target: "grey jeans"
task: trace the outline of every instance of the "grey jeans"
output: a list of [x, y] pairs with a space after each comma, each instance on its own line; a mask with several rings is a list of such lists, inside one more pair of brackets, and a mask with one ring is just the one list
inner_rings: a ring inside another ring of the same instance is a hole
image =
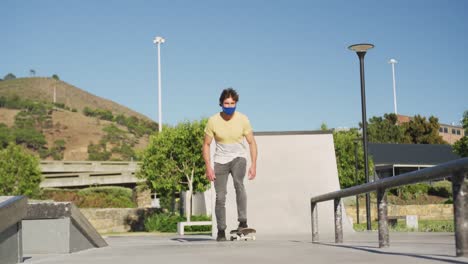
[[214, 163], [214, 170], [216, 178], [214, 182], [216, 194], [216, 199], [215, 210], [218, 230], [226, 230], [226, 210], [225, 206], [227, 190], [227, 183], [229, 174], [232, 174], [234, 185], [236, 192], [236, 196], [238, 219], [239, 222], [243, 221], [247, 221], [247, 196], [243, 182], [246, 172], [246, 159], [242, 157], [238, 157], [225, 164]]

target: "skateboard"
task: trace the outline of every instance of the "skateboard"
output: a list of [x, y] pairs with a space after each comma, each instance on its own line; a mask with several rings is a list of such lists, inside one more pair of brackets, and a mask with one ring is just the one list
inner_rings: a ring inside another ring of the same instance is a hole
[[231, 235], [230, 240], [232, 241], [237, 240], [237, 241], [241, 240], [245, 240], [246, 241], [250, 239], [252, 240], [256, 240], [255, 233], [256, 235], [256, 230], [252, 228], [240, 228], [242, 229], [238, 229], [232, 230], [230, 232]]

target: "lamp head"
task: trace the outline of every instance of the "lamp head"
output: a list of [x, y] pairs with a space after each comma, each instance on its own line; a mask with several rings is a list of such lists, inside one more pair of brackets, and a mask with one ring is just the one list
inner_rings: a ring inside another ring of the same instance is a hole
[[153, 41], [154, 44], [161, 44], [165, 42], [165, 39], [162, 37], [158, 36], [157, 35]]
[[349, 49], [356, 52], [365, 52], [370, 49], [374, 48], [374, 46], [375, 45], [366, 43], [363, 43], [359, 44], [355, 44], [348, 47], [348, 49]]

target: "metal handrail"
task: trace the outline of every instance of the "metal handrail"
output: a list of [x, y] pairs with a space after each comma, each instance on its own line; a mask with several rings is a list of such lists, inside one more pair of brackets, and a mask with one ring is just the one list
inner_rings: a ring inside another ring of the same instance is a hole
[[343, 243], [342, 219], [341, 198], [375, 191], [377, 192], [378, 214], [379, 238], [379, 247], [389, 247], [389, 237], [387, 217], [386, 189], [392, 188], [404, 185], [412, 184], [424, 181], [435, 180], [450, 176], [452, 181], [453, 199], [455, 228], [456, 256], [468, 256], [468, 185], [464, 183], [464, 179], [468, 177], [468, 157], [441, 164], [437, 166], [403, 174], [396, 176], [349, 188], [313, 197], [310, 199], [311, 207], [312, 241], [318, 243], [318, 214], [316, 206], [318, 202], [322, 202], [330, 200], [334, 200], [335, 223], [335, 243]]

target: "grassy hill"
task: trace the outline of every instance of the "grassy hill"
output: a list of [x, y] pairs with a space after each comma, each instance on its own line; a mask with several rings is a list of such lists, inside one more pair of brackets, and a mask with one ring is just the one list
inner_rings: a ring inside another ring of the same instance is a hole
[[76, 108], [80, 113], [86, 107], [108, 110], [114, 113], [123, 114], [137, 117], [141, 119], [150, 120], [149, 118], [139, 113], [117, 103], [94, 95], [74, 86], [63, 81], [58, 81], [51, 78], [34, 77], [30, 78], [20, 78], [4, 81], [0, 81], [0, 96], [8, 96], [17, 95], [21, 98], [28, 99], [36, 101], [53, 102], [53, 95], [54, 85], [56, 88], [56, 103], [62, 103], [71, 108]]
[[[5, 124], [8, 128], [3, 130], [3, 134], [11, 134], [13, 142], [19, 126], [27, 125], [29, 129], [37, 131], [45, 137], [46, 145], [29, 149], [38, 154], [53, 149], [56, 141], [65, 141], [64, 150], [61, 160], [88, 160], [88, 147], [92, 143], [99, 153], [107, 152], [107, 159], [122, 160], [128, 160], [128, 155], [123, 155], [130, 148], [136, 152], [146, 147], [149, 140], [149, 134], [156, 131], [154, 126], [147, 127], [152, 121], [147, 117], [126, 107], [106, 99], [98, 97], [64, 82], [48, 78], [21, 78], [12, 80], [0, 81], [0, 99], [18, 97], [20, 101], [28, 101], [30, 105], [38, 104], [49, 109], [42, 114], [32, 113], [37, 110], [32, 110], [27, 107], [13, 109], [4, 105], [0, 105], [0, 125]], [[106, 110], [111, 111], [115, 118], [103, 121], [102, 117], [85, 115], [84, 108]], [[52, 111], [53, 91], [56, 85], [57, 102], [64, 105], [65, 109], [57, 108]], [[53, 159], [52, 155], [42, 159]], [[20, 116], [23, 123], [17, 122]], [[31, 118], [36, 121], [27, 123]], [[122, 115], [126, 117], [122, 121]], [[147, 130], [141, 130], [142, 126]], [[116, 117], [120, 115], [120, 120]]]

